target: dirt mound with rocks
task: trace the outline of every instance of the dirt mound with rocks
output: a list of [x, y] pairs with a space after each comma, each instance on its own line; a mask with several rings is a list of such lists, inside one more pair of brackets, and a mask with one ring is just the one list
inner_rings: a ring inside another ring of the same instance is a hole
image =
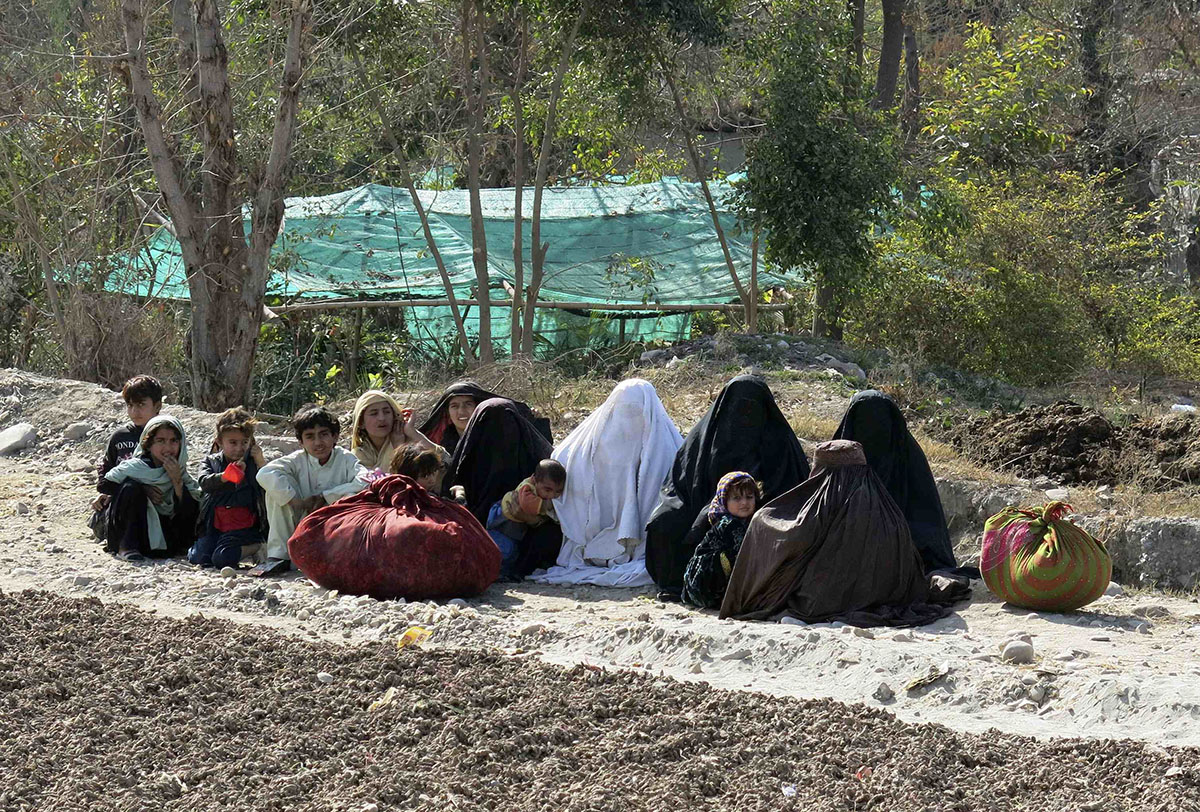
[[996, 412], [957, 423], [934, 433], [976, 463], [1029, 479], [1048, 478], [1056, 484], [1134, 485], [1145, 490], [1160, 491], [1200, 485], [1200, 415], [1175, 413], [1134, 421], [1122, 426], [1115, 425], [1097, 411], [1068, 401], [1061, 401], [1052, 405], [1032, 407], [1013, 413]]
[[856, 808], [977, 810], [1190, 808], [1200, 788], [1200, 750], [1165, 749], [1127, 741], [1056, 741], [1044, 743], [994, 732], [986, 736], [959, 735], [939, 726], [904, 724], [884, 712], [823, 701], [801, 701], [719, 691], [705, 686], [582, 666], [566, 669], [475, 650], [423, 651], [383, 644], [354, 648], [289, 640], [264, 630], [209, 619], [167, 620], [119, 606], [27, 592], [0, 595], [0, 805], [12, 810], [436, 810], [839, 809]]
[[1051, 405], [1027, 408], [1011, 414], [996, 412], [957, 423], [942, 433], [942, 437], [969, 459], [997, 470], [1028, 478], [1049, 477], [1059, 484], [1116, 484], [1117, 477], [1115, 463], [1120, 446], [1119, 434], [1115, 426], [1098, 412], [1068, 401], [1061, 401]]

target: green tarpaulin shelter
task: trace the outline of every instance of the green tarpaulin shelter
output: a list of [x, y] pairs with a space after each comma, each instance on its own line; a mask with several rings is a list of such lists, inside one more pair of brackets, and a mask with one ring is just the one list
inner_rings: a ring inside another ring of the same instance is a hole
[[[645, 185], [553, 187], [544, 192], [541, 239], [549, 244], [540, 299], [578, 303], [645, 304], [645, 311], [622, 312], [626, 340], [683, 339], [690, 329], [690, 313], [655, 313], [655, 306], [737, 302], [737, 297], [699, 184], [670, 179]], [[367, 185], [331, 195], [289, 199], [274, 256], [282, 268], [270, 280], [267, 293], [279, 305], [325, 300], [398, 299], [445, 299], [446, 293], [408, 192], [401, 188]], [[457, 298], [476, 298], [467, 190], [419, 191]], [[144, 250], [129, 258], [123, 273], [114, 274], [113, 288], [129, 294], [186, 300], [189, 296], [178, 244], [166, 229], [160, 229]], [[514, 190], [489, 188], [482, 193], [490, 272], [490, 299], [507, 299], [502, 283], [514, 281], [513, 240]], [[549, 354], [614, 336], [620, 328], [612, 313], [538, 310], [539, 354]], [[455, 332], [448, 307], [416, 307], [406, 312], [410, 333], [417, 343], [442, 343]], [[722, 205], [721, 219], [739, 275], [748, 284], [751, 244]], [[508, 308], [493, 308], [493, 334], [498, 352], [507, 343]], [[532, 189], [524, 193], [525, 281], [531, 273], [528, 217], [532, 214]], [[782, 284], [781, 279], [766, 273], [759, 274], [759, 288]], [[728, 186], [718, 183], [711, 186], [719, 202], [728, 193]], [[478, 328], [476, 308], [468, 311], [468, 331]]]

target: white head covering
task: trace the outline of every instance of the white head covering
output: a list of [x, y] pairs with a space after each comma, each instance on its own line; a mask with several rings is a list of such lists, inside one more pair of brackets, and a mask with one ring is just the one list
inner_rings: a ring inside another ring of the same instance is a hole
[[580, 571], [576, 582], [605, 583], [633, 586], [635, 580], [645, 580], [645, 526], [683, 439], [680, 433], [667, 414], [652, 384], [642, 379], [628, 379], [617, 385], [607, 400], [557, 446], [552, 456], [566, 467], [567, 479], [564, 495], [555, 503], [564, 538], [558, 561], [559, 568], [620, 568], [625, 575], [614, 580]]

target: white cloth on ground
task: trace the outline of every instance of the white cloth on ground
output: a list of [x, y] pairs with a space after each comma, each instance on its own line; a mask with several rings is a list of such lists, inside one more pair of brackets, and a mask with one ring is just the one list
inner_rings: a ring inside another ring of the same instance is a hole
[[290, 560], [286, 544], [303, 516], [288, 503], [293, 499], [322, 495], [328, 505], [343, 497], [357, 493], [366, 487], [369, 471], [350, 451], [335, 446], [328, 461], [323, 465], [302, 449], [269, 462], [258, 472], [257, 481], [264, 488], [269, 527], [266, 557]]
[[645, 570], [645, 526], [684, 438], [667, 414], [652, 384], [640, 378], [620, 382], [606, 401], [558, 445], [552, 456], [566, 468], [567, 480], [563, 496], [554, 502], [564, 538], [556, 564], [537, 580], [546, 583], [581, 583], [630, 587], [650, 584], [651, 580]]
[[[147, 533], [150, 549], [165, 550], [167, 546], [159, 515], [173, 516], [175, 512], [175, 492], [169, 476], [164, 468], [153, 465], [147, 453], [139, 450], [136, 454], [121, 462], [105, 474], [106, 479], [118, 484], [128, 480], [155, 487], [164, 496], [158, 505], [147, 499]], [[174, 429], [180, 436], [180, 450], [178, 460], [182, 476], [182, 485], [197, 502], [201, 497], [200, 487], [187, 469], [187, 436], [183, 425], [173, 416], [160, 414], [150, 419], [143, 428], [142, 437], [151, 437], [158, 428], [165, 425]]]

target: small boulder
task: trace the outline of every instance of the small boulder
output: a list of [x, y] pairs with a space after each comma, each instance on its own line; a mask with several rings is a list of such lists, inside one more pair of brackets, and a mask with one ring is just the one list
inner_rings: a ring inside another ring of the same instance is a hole
[[1104, 595], [1110, 597], [1119, 597], [1124, 595], [1125, 591], [1122, 586], [1114, 581], [1109, 583], [1108, 587], [1105, 590]]
[[30, 447], [38, 438], [38, 434], [34, 426], [28, 423], [19, 423], [0, 432], [0, 455], [10, 455]]
[[233, 567], [225, 566], [220, 571], [220, 577], [225, 578], [234, 578], [237, 574], [237, 570]]
[[544, 623], [528, 623], [519, 630], [519, 636], [527, 636], [540, 634], [546, 631], [546, 627]]
[[91, 432], [93, 428], [90, 423], [82, 422], [77, 422], [69, 425], [64, 431], [63, 435], [66, 440], [72, 442], [77, 442], [86, 438]]
[[18, 501], [14, 506], [14, 510], [17, 515], [26, 515], [30, 513], [30, 508], [28, 504], [23, 502]]
[[1070, 493], [1068, 488], [1052, 488], [1044, 491], [1045, 495], [1049, 501], [1053, 501], [1064, 502], [1070, 500]]
[[318, 681], [324, 684], [329, 684], [335, 681], [335, 676], [327, 672], [321, 671], [323, 672], [318, 672], [317, 677]]
[[1000, 655], [1004, 661], [1014, 664], [1028, 664], [1034, 661], [1035, 653], [1034, 646], [1030, 643], [1020, 639], [1009, 642], [1005, 645]]
[[880, 683], [875, 690], [872, 695], [878, 702], [885, 703], [890, 701], [895, 698], [894, 692], [887, 683]]
[[67, 462], [66, 467], [68, 471], [77, 473], [93, 471], [95, 467], [93, 463], [82, 457], [72, 457]]

